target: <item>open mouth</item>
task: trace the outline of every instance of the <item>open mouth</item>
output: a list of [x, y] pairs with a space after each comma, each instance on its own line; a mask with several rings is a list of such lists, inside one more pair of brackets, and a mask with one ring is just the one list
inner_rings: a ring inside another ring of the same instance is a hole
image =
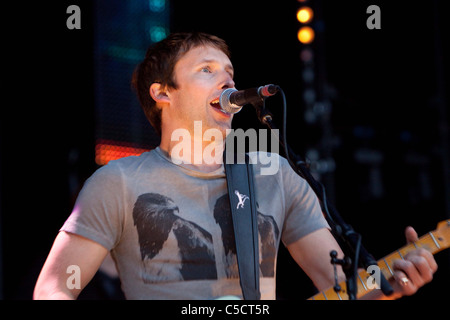
[[214, 100], [210, 102], [210, 104], [213, 108], [220, 109], [221, 109], [220, 103], [219, 100], [220, 102], [219, 98], [218, 98], [214, 99]]
[[210, 104], [211, 106], [221, 112], [227, 115], [230, 115], [222, 109], [220, 103], [220, 99], [218, 98], [215, 99], [210, 102]]

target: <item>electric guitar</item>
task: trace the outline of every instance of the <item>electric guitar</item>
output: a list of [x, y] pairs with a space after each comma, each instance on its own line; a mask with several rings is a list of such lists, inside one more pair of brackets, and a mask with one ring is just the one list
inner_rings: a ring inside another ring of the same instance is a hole
[[[401, 248], [381, 259], [376, 263], [387, 280], [393, 276], [393, 271], [391, 267], [393, 260], [402, 259], [409, 252], [419, 247], [427, 250], [433, 254], [450, 247], [450, 220], [445, 220], [438, 223], [436, 230], [428, 232], [416, 241]], [[348, 300], [349, 298], [346, 289], [346, 282], [344, 281], [338, 284], [341, 288], [341, 291], [336, 292], [333, 287], [320, 292], [308, 299], [309, 300]], [[375, 289], [375, 286], [369, 285], [367, 279], [371, 284], [372, 275], [365, 270], [363, 270], [358, 273], [357, 280], [357, 293], [356, 297], [358, 298]]]

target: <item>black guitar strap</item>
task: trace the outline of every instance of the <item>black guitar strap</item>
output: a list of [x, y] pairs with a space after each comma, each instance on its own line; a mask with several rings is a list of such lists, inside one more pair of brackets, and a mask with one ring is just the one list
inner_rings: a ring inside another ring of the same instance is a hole
[[235, 238], [237, 259], [240, 281], [244, 300], [260, 300], [259, 271], [259, 249], [258, 230], [256, 210], [256, 201], [254, 192], [253, 175], [253, 169], [247, 154], [245, 154], [245, 164], [231, 163], [226, 163], [226, 152], [224, 152], [224, 163], [230, 204]]

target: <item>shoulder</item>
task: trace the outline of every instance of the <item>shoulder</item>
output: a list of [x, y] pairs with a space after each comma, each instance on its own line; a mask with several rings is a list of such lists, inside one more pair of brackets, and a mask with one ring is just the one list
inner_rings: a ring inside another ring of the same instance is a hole
[[130, 167], [140, 166], [145, 162], [154, 160], [156, 151], [155, 150], [152, 150], [144, 152], [142, 154], [135, 156], [129, 156], [110, 161], [105, 167], [109, 167], [112, 169], [122, 169]]
[[256, 152], [249, 152], [248, 154], [250, 161], [254, 166], [256, 173], [265, 176], [274, 176], [282, 174], [287, 170], [290, 170], [290, 166], [287, 160], [282, 156], [277, 153], [274, 153], [262, 151], [258, 151]]
[[311, 191], [312, 191], [310, 186], [305, 179], [296, 172], [291, 166], [286, 158], [277, 153], [263, 152], [259, 151], [257, 152], [250, 152], [248, 153], [250, 161], [253, 165], [254, 176], [258, 179], [262, 179], [268, 183], [276, 182], [284, 189], [288, 192], [292, 192], [294, 194], [301, 194], [305, 195]]
[[106, 164], [98, 168], [91, 176], [87, 181], [100, 181], [103, 183], [116, 183], [123, 179], [123, 178], [130, 177], [140, 173], [144, 168], [150, 168], [153, 166], [150, 164], [156, 162], [151, 158], [155, 156], [151, 154], [154, 152], [152, 151], [142, 153], [140, 156], [130, 156], [110, 161]]
[[147, 167], [153, 163], [157, 160], [156, 151], [152, 150], [143, 153], [137, 156], [129, 156], [110, 161], [100, 169], [106, 172], [110, 172], [112, 173], [125, 171], [136, 170], [143, 167]]

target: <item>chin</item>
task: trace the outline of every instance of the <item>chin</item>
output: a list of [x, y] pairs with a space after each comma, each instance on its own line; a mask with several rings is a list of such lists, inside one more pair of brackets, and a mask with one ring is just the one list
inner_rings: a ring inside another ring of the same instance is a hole
[[230, 129], [232, 128], [231, 121], [229, 121], [225, 123], [224, 122], [218, 123], [217, 128], [225, 133], [225, 131]]

